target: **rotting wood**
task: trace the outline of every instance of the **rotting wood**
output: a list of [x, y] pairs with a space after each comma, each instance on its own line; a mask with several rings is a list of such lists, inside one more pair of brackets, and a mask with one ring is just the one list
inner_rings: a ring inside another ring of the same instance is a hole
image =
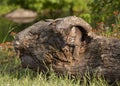
[[74, 16], [70, 16], [70, 17], [61, 18], [53, 20], [40, 21], [29, 27], [17, 34], [17, 35], [14, 41], [14, 46], [17, 53], [19, 53], [19, 58], [20, 56], [22, 66], [24, 67], [28, 67], [36, 71], [38, 67], [41, 71], [45, 72], [48, 71], [51, 67], [57, 73], [66, 73], [70, 75], [79, 75], [77, 74], [83, 75], [87, 71], [90, 73], [94, 73], [97, 71], [98, 76], [99, 75], [103, 75], [108, 79], [112, 81], [113, 80], [120, 80], [120, 40], [116, 39], [108, 38], [100, 36], [95, 35], [92, 31], [92, 27], [86, 22], [82, 19]]

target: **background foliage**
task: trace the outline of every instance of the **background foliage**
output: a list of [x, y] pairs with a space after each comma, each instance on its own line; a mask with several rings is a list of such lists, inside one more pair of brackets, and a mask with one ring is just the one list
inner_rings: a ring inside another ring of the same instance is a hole
[[43, 18], [54, 18], [67, 16], [71, 15], [75, 15], [83, 18], [90, 23], [95, 24], [93, 23], [100, 22], [104, 22], [108, 25], [115, 23], [115, 18], [114, 14], [118, 13], [120, 10], [120, 2], [117, 0], [1, 0], [0, 5], [0, 11], [1, 9], [0, 15], [4, 14], [17, 8], [21, 8], [30, 9], [35, 11], [38, 12], [40, 17]]
[[[7, 13], [18, 8], [20, 8], [29, 9], [37, 12], [38, 14], [38, 16], [35, 22], [36, 22], [42, 19], [50, 18], [55, 19], [55, 18], [69, 16], [74, 15], [80, 17], [81, 17], [87, 21], [87, 22], [91, 24], [94, 29], [97, 30], [98, 34], [101, 34], [109, 37], [110, 35], [115, 36], [119, 38], [120, 38], [119, 34], [120, 30], [120, 2], [117, 0], [1, 0], [0, 5], [0, 16], [3, 16]], [[11, 24], [11, 21], [9, 21], [7, 21], [0, 17], [0, 22], [4, 22], [4, 24], [0, 24], [0, 32], [2, 32], [0, 35], [0, 37], [2, 37], [4, 38], [1, 38], [1, 42], [4, 39], [5, 35], [9, 30], [10, 29], [7, 29], [9, 26], [8, 22]], [[34, 22], [33, 22], [29, 24], [16, 24], [17, 27], [18, 25], [17, 31], [16, 29], [14, 30], [18, 32], [20, 31]], [[13, 26], [15, 25], [12, 22]], [[4, 28], [5, 28], [5, 30], [1, 29]], [[9, 42], [9, 37], [8, 40]], [[10, 39], [11, 41], [11, 38]]]
[[120, 2], [116, 0], [93, 0], [95, 1], [91, 3], [91, 10], [92, 22], [99, 22], [103, 21], [104, 22], [108, 25], [116, 23], [116, 17], [119, 13], [120, 9], [119, 10], [120, 6]]
[[1, 6], [0, 7], [1, 9], [6, 7], [9, 7], [5, 9], [7, 9], [6, 12], [8, 12], [8, 9], [10, 11], [16, 8], [21, 8], [30, 9], [36, 11], [41, 14], [48, 13], [46, 12], [50, 13], [49, 16], [49, 17], [53, 18], [52, 17], [54, 18], [62, 16], [75, 15], [79, 16], [80, 14], [91, 12], [88, 10], [90, 10], [88, 6], [88, 4], [92, 2], [92, 0], [2, 0], [0, 3], [2, 4], [0, 4]]

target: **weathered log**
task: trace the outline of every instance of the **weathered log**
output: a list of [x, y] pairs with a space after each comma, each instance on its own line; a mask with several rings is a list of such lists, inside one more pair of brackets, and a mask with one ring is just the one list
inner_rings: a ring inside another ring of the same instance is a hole
[[103, 75], [108, 78], [108, 79], [113, 80], [117, 79], [120, 80], [120, 40], [117, 39], [107, 38], [100, 36], [95, 35], [92, 31], [92, 27], [86, 22], [82, 19], [74, 16], [69, 16], [71, 17], [67, 17], [53, 20], [47, 20], [38, 22], [22, 31], [19, 33], [17, 35], [14, 42], [14, 46], [17, 53], [18, 53], [21, 60], [21, 63], [23, 67], [27, 67], [36, 71], [38, 68], [42, 71], [46, 72], [47, 71], [51, 68], [57, 73], [66, 73], [72, 75], [79, 75], [77, 74], [83, 75], [87, 70], [91, 73], [95, 73], [97, 70], [97, 73]]

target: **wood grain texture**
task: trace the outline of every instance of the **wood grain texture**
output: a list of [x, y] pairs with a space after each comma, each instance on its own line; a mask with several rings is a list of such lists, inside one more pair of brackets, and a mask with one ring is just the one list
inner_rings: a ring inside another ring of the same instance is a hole
[[86, 22], [82, 19], [74, 16], [70, 16], [70, 17], [61, 18], [53, 20], [42, 21], [38, 22], [22, 31], [18, 33], [14, 41], [14, 46], [17, 53], [18, 53], [21, 60], [21, 65], [22, 63], [23, 67], [28, 67], [36, 71], [38, 67], [41, 71], [45, 72], [48, 71], [52, 67], [53, 70], [57, 73], [66, 73], [70, 75], [84, 75], [87, 70], [88, 72], [92, 74], [97, 72], [98, 75], [104, 75], [107, 79], [112, 80], [120, 80], [120, 40], [117, 39], [107, 38], [100, 36], [95, 35], [92, 31], [92, 27]]

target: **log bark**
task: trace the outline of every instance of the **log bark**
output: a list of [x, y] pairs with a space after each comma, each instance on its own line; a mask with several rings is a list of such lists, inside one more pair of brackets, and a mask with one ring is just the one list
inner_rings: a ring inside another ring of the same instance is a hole
[[18, 53], [21, 60], [21, 63], [23, 67], [27, 67], [36, 71], [37, 71], [38, 67], [43, 72], [49, 71], [51, 67], [56, 73], [66, 73], [70, 75], [79, 75], [77, 74], [84, 75], [85, 71], [89, 71], [89, 73], [93, 73], [97, 72], [98, 75], [103, 75], [109, 79], [112, 80], [120, 80], [120, 40], [118, 39], [107, 38], [105, 37], [95, 35], [92, 31], [92, 27], [86, 22], [82, 19], [74, 16], [70, 16], [70, 17], [61, 18], [53, 20], [47, 20], [38, 22], [22, 31], [18, 33], [14, 41], [14, 46], [17, 53]]

